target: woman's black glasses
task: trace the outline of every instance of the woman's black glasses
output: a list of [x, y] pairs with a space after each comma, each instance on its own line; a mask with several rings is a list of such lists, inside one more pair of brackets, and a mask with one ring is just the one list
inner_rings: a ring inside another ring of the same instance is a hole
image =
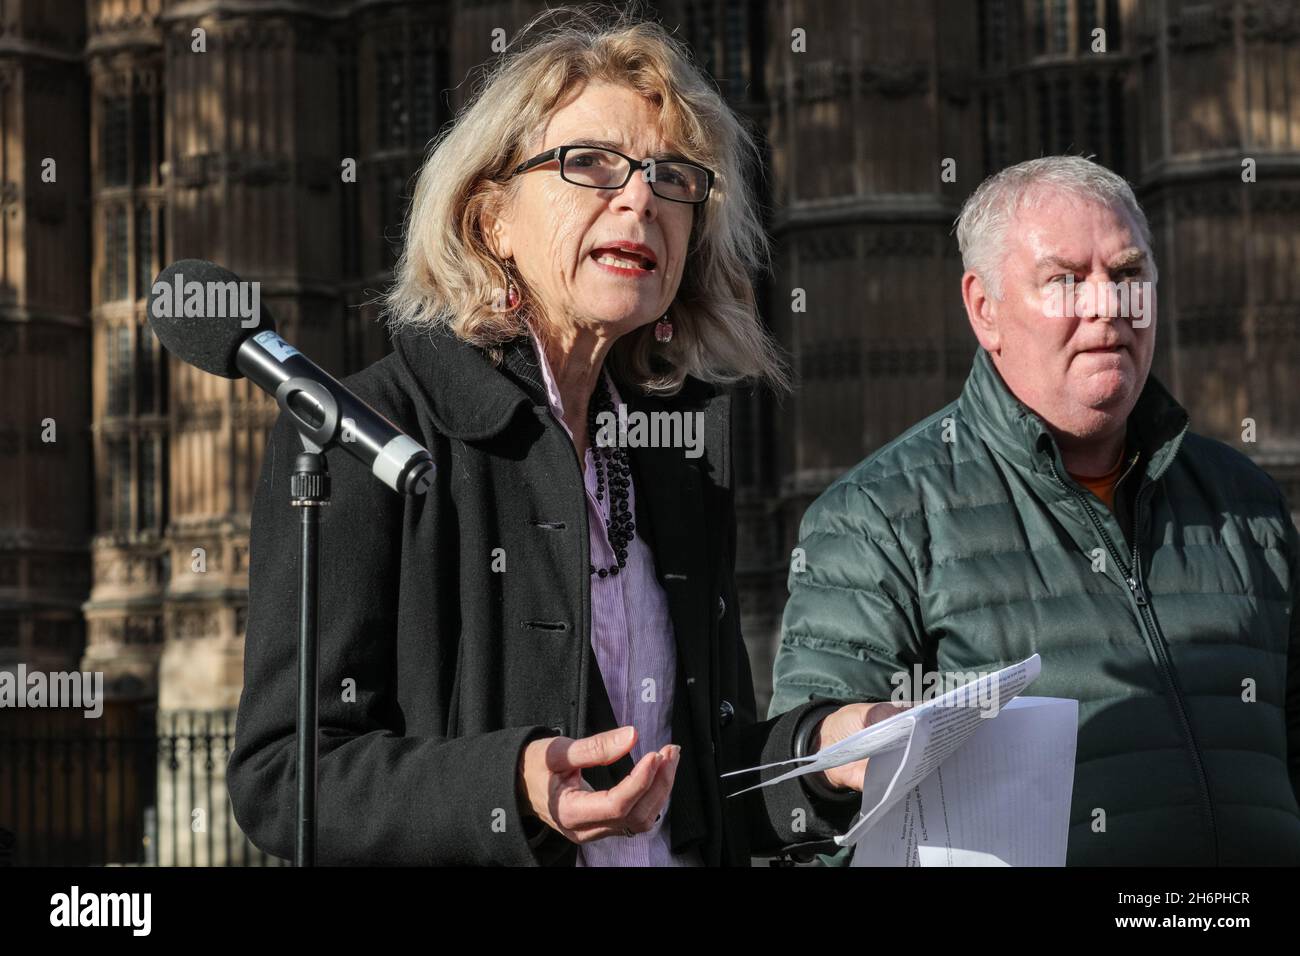
[[641, 171], [655, 195], [671, 201], [695, 204], [702, 203], [707, 199], [714, 180], [714, 171], [694, 163], [676, 160], [637, 160], [609, 148], [572, 144], [551, 149], [524, 162], [514, 169], [513, 176], [553, 160], [558, 160], [562, 179], [575, 185], [600, 189], [622, 189], [636, 171]]

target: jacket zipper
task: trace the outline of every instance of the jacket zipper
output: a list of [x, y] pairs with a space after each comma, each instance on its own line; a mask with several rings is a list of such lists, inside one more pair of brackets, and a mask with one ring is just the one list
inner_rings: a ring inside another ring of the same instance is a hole
[[[1182, 728], [1188, 742], [1204, 810], [1209, 823], [1215, 865], [1218, 865], [1217, 828], [1204, 765], [1190, 722], [1179, 683], [1168, 656], [1164, 637], [1154, 616], [1142, 582], [1138, 538], [1138, 518], [1148, 486], [1141, 487], [1136, 495], [1131, 520], [1131, 564], [1126, 566], [1095, 510], [1082, 493], [1070, 487], [1061, 479], [1054, 461], [1049, 461], [1053, 477], [1061, 487], [1073, 496], [1085, 510], [1115, 563], [1123, 575], [1139, 611], [1145, 637], [1152, 646], [1170, 688]], [[1170, 455], [1177, 452], [1176, 444]]]

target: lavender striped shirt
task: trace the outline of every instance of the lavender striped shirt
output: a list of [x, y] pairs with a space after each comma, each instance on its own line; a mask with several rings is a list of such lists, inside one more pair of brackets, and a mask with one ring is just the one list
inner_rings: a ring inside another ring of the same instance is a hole
[[[618, 575], [591, 577], [591, 641], [618, 726], [634, 725], [639, 735], [631, 753], [633, 761], [672, 742], [671, 736], [676, 659], [673, 632], [666, 597], [655, 575], [653, 554], [639, 533], [629, 545], [626, 563]], [[666, 803], [664, 815], [652, 830], [630, 837], [611, 837], [578, 846], [578, 866], [685, 866], [702, 864], [694, 849], [682, 854], [672, 854], [668, 840]], [[589, 446], [583, 468], [589, 527], [591, 564], [606, 568], [617, 561], [606, 531], [611, 496], [606, 492], [603, 502], [597, 501], [593, 451]], [[551, 410], [572, 441], [573, 434], [564, 420], [561, 398], [543, 349], [533, 337]], [[602, 371], [616, 405], [622, 401], [611, 379]], [[635, 515], [634, 489], [629, 482], [629, 510]]]

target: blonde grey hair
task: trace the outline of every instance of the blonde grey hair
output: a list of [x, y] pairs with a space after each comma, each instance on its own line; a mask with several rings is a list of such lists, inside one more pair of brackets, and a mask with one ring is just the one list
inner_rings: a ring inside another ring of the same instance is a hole
[[[532, 295], [516, 269], [508, 273], [485, 239], [485, 219], [508, 207], [519, 186], [511, 171], [530, 155], [556, 106], [587, 82], [606, 81], [627, 87], [649, 99], [658, 111], [662, 132], [682, 156], [715, 170], [716, 180], [707, 202], [696, 207], [679, 289], [668, 313], [675, 329], [671, 343], [657, 344], [650, 324], [621, 337], [610, 352], [610, 363], [624, 379], [651, 392], [674, 394], [688, 375], [722, 385], [750, 378], [788, 389], [788, 370], [757, 316], [754, 272], [771, 270], [771, 249], [750, 184], [762, 161], [753, 136], [691, 61], [689, 51], [658, 24], [643, 20], [634, 6], [620, 11], [589, 5], [548, 10], [535, 17], [510, 42], [499, 59], [484, 71], [457, 119], [434, 139], [418, 175], [393, 284], [385, 299], [390, 329], [428, 331], [442, 326], [500, 360], [502, 344], [526, 331]], [[521, 308], [503, 311], [500, 292], [510, 280], [520, 290]]]
[[956, 232], [964, 268], [977, 274], [996, 300], [1003, 296], [1001, 266], [1005, 256], [1007, 235], [1018, 212], [1037, 204], [1052, 191], [1065, 192], [1076, 197], [1127, 211], [1132, 216], [1148, 249], [1152, 241], [1149, 224], [1128, 182], [1116, 173], [1082, 156], [1059, 155], [1037, 158], [1006, 168], [984, 180], [966, 200], [956, 221]]

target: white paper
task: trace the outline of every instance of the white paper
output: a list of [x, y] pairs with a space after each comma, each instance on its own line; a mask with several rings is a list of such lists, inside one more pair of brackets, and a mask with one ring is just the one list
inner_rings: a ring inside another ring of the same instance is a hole
[[860, 813], [848, 832], [835, 838], [841, 846], [855, 846], [853, 865], [939, 866], [1064, 865], [1073, 781], [1077, 727], [1077, 701], [1053, 698], [1016, 698], [1041, 672], [1041, 658], [1036, 654], [1026, 660], [994, 672], [914, 706], [811, 755], [726, 774], [749, 773], [770, 767], [792, 765], [792, 769], [747, 789], [751, 790], [869, 758]]
[[724, 777], [795, 763], [795, 768], [731, 796], [814, 772], [820, 772], [870, 757], [874, 759], [867, 777], [867, 793], [875, 794], [876, 815], [886, 810], [901, 794], [896, 787], [908, 788], [954, 751], [977, 727], [986, 711], [976, 707], [961, 706], [964, 702], [985, 701], [992, 703], [995, 714], [1039, 675], [1042, 661], [1037, 653], [1026, 660], [993, 673], [917, 705], [820, 750], [817, 754], [727, 773]]
[[[995, 719], [985, 720], [958, 750], [858, 835], [852, 862], [854, 866], [1064, 866], [1066, 857], [1078, 721], [1077, 700], [1025, 696], [1009, 703]], [[867, 777], [877, 770], [874, 759]]]
[[733, 796], [809, 773], [821, 771], [907, 746], [911, 739], [915, 720], [909, 713], [901, 713], [821, 750], [816, 754], [726, 773], [722, 777], [752, 773], [768, 768], [796, 763], [801, 765], [772, 779], [737, 792]]
[[[982, 677], [913, 708], [906, 713], [914, 722], [911, 738], [902, 750], [888, 753], [883, 761], [875, 757], [870, 764], [864, 785], [861, 815], [848, 832], [835, 838], [841, 846], [855, 844], [864, 832], [893, 807], [906, 793], [943, 763], [983, 725], [996, 722], [997, 716], [1041, 672], [1041, 658], [1036, 654], [1027, 660]], [[994, 705], [985, 709], [973, 705], [980, 700]], [[833, 759], [839, 760], [843, 753], [837, 752]]]

